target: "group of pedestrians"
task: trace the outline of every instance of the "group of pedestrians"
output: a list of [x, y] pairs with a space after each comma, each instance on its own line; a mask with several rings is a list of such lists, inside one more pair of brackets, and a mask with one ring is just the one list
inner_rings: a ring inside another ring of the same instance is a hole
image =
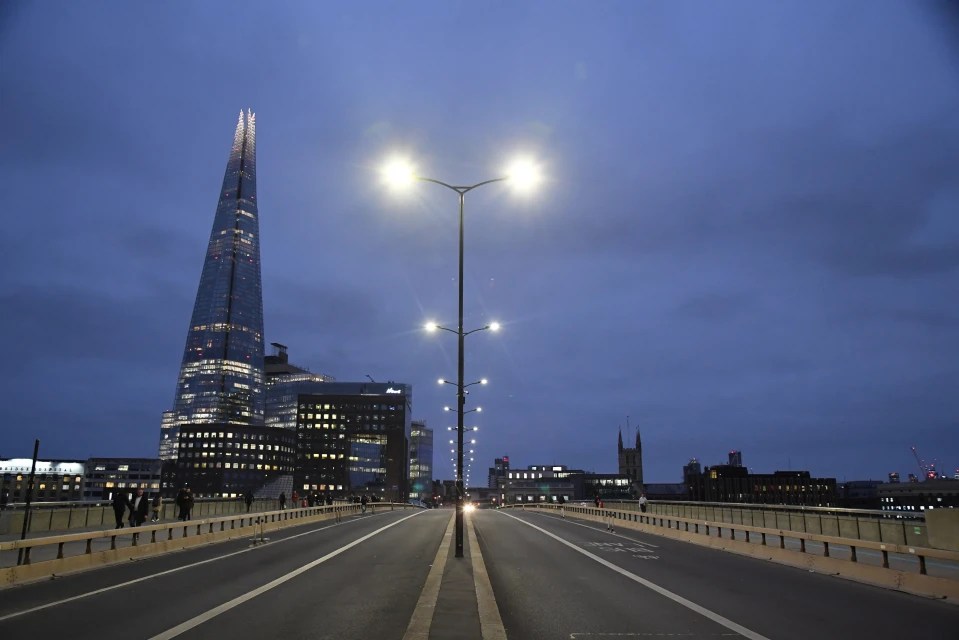
[[[112, 499], [112, 506], [115, 516], [116, 529], [123, 528], [125, 518], [131, 527], [141, 526], [146, 520], [152, 508], [152, 518], [154, 522], [158, 521], [162, 502], [159, 492], [151, 499], [144, 494], [143, 488], [137, 488], [133, 496], [121, 491], [116, 492]], [[127, 511], [130, 511], [127, 518]]]
[[[311, 492], [301, 497], [295, 489], [291, 495], [291, 508], [302, 507], [300, 508], [328, 505], [333, 505], [333, 498], [331, 494], [327, 493], [323, 496], [315, 492]], [[286, 509], [287, 499], [285, 492], [281, 492], [278, 497], [279, 509]]]

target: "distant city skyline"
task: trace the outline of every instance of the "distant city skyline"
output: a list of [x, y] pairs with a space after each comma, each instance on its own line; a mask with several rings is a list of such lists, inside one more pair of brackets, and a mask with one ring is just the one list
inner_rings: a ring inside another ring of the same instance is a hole
[[420, 329], [430, 319], [447, 326], [456, 319], [457, 215], [455, 198], [444, 190], [418, 189], [401, 199], [380, 186], [377, 169], [391, 153], [404, 152], [429, 176], [464, 185], [500, 176], [501, 163], [521, 150], [541, 161], [548, 179], [539, 191], [520, 199], [496, 184], [472, 194], [466, 210], [465, 323], [468, 329], [499, 320], [503, 330], [467, 338], [467, 379], [489, 378], [469, 395], [478, 432], [472, 484], [493, 459], [507, 454], [517, 467], [548, 461], [608, 474], [617, 471], [616, 433], [629, 422], [642, 432], [644, 481], [675, 482], [691, 457], [712, 466], [739, 449], [746, 467], [764, 472], [791, 467], [842, 481], [919, 473], [911, 446], [949, 475], [959, 464], [959, 318], [954, 305], [959, 279], [959, 41], [936, 3], [619, 3], [605, 8], [560, 1], [477, 5], [455, 2], [382, 5], [375, 13], [353, 5], [237, 6], [213, 0], [189, 5], [15, 3], [0, 10], [0, 60], [5, 97], [0, 161], [6, 216], [0, 244], [0, 323], [12, 365], [3, 380], [3, 457], [28, 457], [35, 437], [46, 460], [155, 455], [159, 416], [169, 409], [209, 234], [230, 126], [240, 106], [258, 113], [257, 184], [265, 340], [289, 345], [291, 362], [342, 380], [399, 380], [415, 387], [412, 417], [434, 429], [436, 478], [452, 477], [441, 453], [455, 395], [435, 380], [456, 375], [456, 340]]

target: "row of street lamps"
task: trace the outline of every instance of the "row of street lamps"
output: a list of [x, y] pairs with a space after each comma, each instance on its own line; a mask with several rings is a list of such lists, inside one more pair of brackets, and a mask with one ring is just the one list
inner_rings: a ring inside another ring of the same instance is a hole
[[514, 162], [504, 176], [465, 186], [452, 185], [442, 181], [419, 175], [412, 163], [403, 159], [394, 159], [383, 168], [383, 177], [392, 188], [406, 188], [418, 181], [434, 183], [457, 193], [459, 205], [459, 260], [458, 283], [458, 322], [455, 330], [432, 323], [427, 324], [427, 330], [441, 329], [457, 335], [458, 351], [458, 368], [456, 383], [440, 379], [441, 384], [455, 384], [457, 397], [456, 480], [455, 557], [463, 557], [463, 521], [465, 494], [463, 479], [464, 435], [464, 414], [481, 411], [480, 407], [466, 411], [464, 407], [467, 387], [486, 383], [485, 379], [465, 384], [464, 342], [466, 336], [479, 331], [488, 330], [497, 331], [500, 325], [494, 323], [465, 332], [463, 323], [464, 311], [464, 219], [465, 197], [467, 193], [482, 186], [499, 182], [507, 182], [520, 192], [532, 190], [541, 180], [540, 168], [533, 162], [525, 159]]

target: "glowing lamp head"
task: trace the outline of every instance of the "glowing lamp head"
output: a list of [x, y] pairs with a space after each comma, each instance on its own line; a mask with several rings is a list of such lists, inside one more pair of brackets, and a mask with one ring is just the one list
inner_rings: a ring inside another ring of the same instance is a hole
[[494, 322], [489, 325], [489, 329], [494, 332], [499, 331], [501, 327], [500, 323], [496, 322]]
[[542, 171], [539, 165], [529, 158], [521, 158], [516, 160], [508, 167], [507, 172], [508, 181], [511, 187], [520, 192], [527, 193], [534, 191], [543, 180]]
[[416, 178], [415, 167], [407, 160], [403, 158], [393, 158], [384, 165], [381, 171], [381, 176], [385, 184], [389, 187], [395, 189], [403, 189], [407, 188], [415, 182]]
[[435, 331], [438, 329], [439, 325], [434, 322], [430, 321], [430, 322], [425, 323], [424, 328], [426, 331], [431, 332]]

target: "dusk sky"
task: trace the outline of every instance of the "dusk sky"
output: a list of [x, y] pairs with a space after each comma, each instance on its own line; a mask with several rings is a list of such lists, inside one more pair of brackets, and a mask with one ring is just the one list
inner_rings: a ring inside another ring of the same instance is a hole
[[689, 458], [716, 465], [736, 448], [754, 473], [797, 468], [842, 481], [919, 472], [911, 446], [951, 475], [959, 463], [959, 50], [955, 5], [932, 2], [731, 2], [437, 2], [5, 2], [0, 5], [0, 331], [6, 338], [0, 457], [29, 457], [37, 437], [43, 459], [157, 455], [161, 412], [171, 408], [186, 333], [238, 112], [249, 107], [257, 114], [257, 168], [266, 341], [287, 344], [292, 362], [343, 381], [388, 380], [413, 384], [413, 416], [436, 430], [434, 478], [453, 478], [446, 427], [455, 424], [453, 387], [435, 381], [456, 376], [456, 336], [423, 332], [425, 320], [456, 327], [457, 201], [455, 193], [423, 182], [403, 196], [383, 188], [377, 169], [395, 152], [414, 159], [422, 175], [465, 186], [498, 176], [517, 151], [539, 158], [548, 178], [536, 193], [519, 197], [499, 183], [466, 196], [466, 330], [499, 320], [504, 330], [467, 337], [466, 382], [487, 377], [490, 385], [472, 388], [467, 423], [480, 426], [471, 483], [482, 485], [493, 458], [508, 454], [514, 467], [545, 463], [615, 473], [617, 432], [642, 434], [646, 482], [678, 482]]

